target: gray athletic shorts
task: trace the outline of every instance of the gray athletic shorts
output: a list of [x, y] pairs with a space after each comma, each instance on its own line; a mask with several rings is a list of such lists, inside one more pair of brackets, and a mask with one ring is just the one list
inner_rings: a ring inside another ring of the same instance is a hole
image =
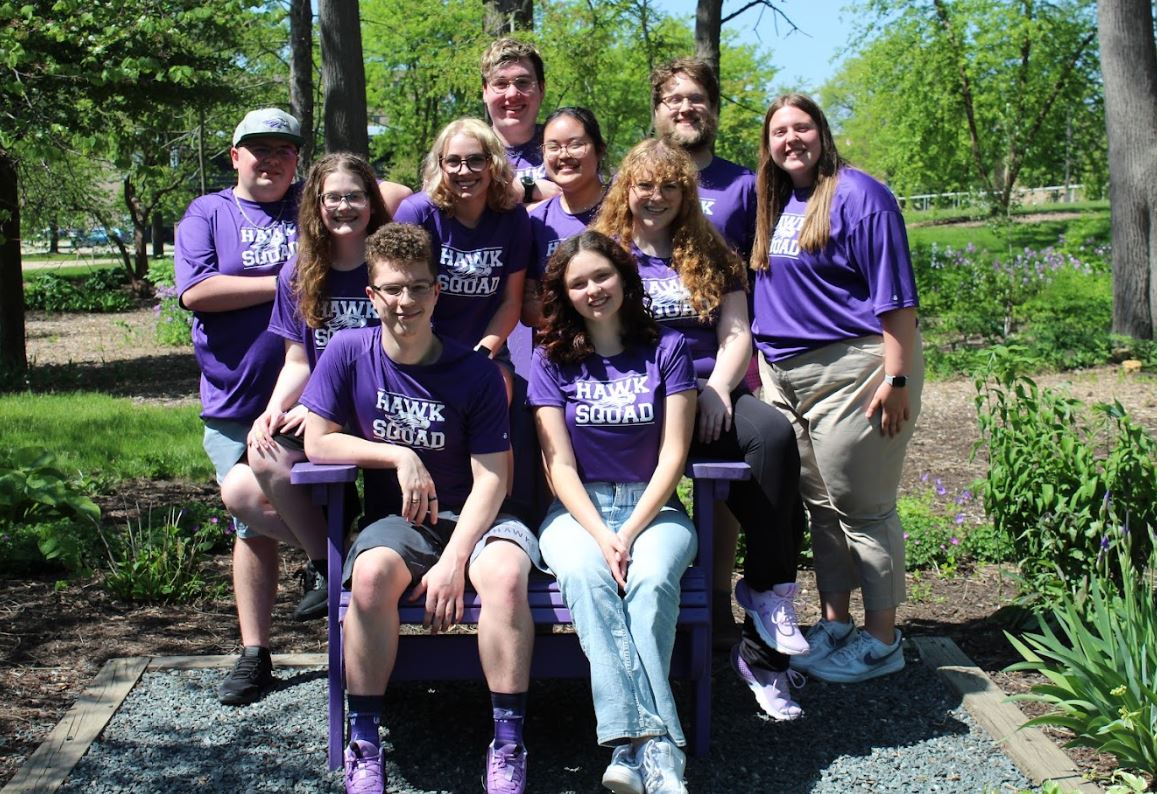
[[[404, 560], [411, 575], [411, 584], [416, 584], [440, 558], [461, 515], [452, 511], [440, 511], [437, 524], [414, 524], [401, 516], [391, 515], [373, 522], [363, 529], [348, 552], [343, 569], [343, 584], [349, 588], [355, 561], [361, 553], [374, 548], [385, 547], [396, 551]], [[513, 542], [524, 550], [535, 567], [545, 571], [536, 535], [519, 519], [509, 514], [499, 514], [491, 527], [478, 541], [472, 551], [469, 563], [473, 562], [490, 541], [499, 539]]]

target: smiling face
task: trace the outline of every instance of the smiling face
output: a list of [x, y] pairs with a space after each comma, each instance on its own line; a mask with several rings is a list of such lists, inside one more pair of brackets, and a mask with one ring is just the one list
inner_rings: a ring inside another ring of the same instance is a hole
[[261, 202], [280, 201], [286, 194], [294, 178], [298, 160], [298, 150], [295, 144], [278, 137], [249, 137], [231, 149], [230, 154], [233, 167], [237, 172], [237, 185], [235, 192], [241, 198]]
[[650, 236], [668, 229], [676, 219], [682, 206], [683, 191], [679, 182], [670, 179], [660, 180], [648, 174], [642, 174], [633, 181], [628, 190], [628, 206], [630, 210], [632, 223], [637, 236], [641, 233]]
[[587, 324], [610, 322], [615, 319], [623, 304], [624, 295], [622, 279], [616, 267], [609, 259], [594, 251], [578, 251], [566, 266], [564, 281], [568, 299]]
[[488, 75], [483, 87], [483, 99], [490, 117], [493, 129], [508, 146], [525, 143], [534, 134], [534, 126], [543, 98], [544, 86], [538, 82], [534, 67], [526, 57], [497, 66]]
[[431, 318], [440, 290], [438, 283], [427, 262], [397, 262], [387, 259], [380, 259], [370, 263], [369, 272], [371, 283], [365, 290], [380, 318], [383, 331], [400, 341], [417, 338], [432, 332]]
[[658, 135], [685, 149], [694, 150], [712, 146], [717, 132], [717, 110], [710, 106], [710, 99], [702, 85], [685, 74], [677, 73], [662, 86], [659, 103], [654, 108], [653, 124]]
[[320, 195], [322, 224], [335, 240], [347, 237], [365, 237], [371, 213], [368, 190], [375, 189], [365, 185], [359, 177], [345, 170], [338, 170], [326, 177], [321, 187]]
[[[457, 133], [448, 140], [441, 154], [442, 169], [444, 173], [445, 182], [455, 202], [484, 201], [491, 181], [490, 160], [481, 142], [472, 136], [464, 133]], [[480, 171], [471, 170], [470, 162], [478, 162], [480, 156], [484, 162]]]
[[767, 126], [767, 142], [769, 154], [774, 164], [787, 173], [796, 188], [810, 187], [814, 182], [822, 151], [820, 132], [814, 119], [806, 111], [791, 105], [784, 105], [773, 114]]
[[568, 115], [560, 115], [545, 127], [543, 148], [544, 160], [549, 178], [566, 193], [578, 192], [598, 181], [599, 154], [583, 125], [578, 119]]

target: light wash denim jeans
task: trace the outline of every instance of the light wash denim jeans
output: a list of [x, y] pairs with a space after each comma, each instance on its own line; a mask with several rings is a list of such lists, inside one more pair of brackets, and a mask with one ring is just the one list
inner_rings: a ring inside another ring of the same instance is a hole
[[[591, 670], [591, 684], [597, 723], [597, 738], [600, 745], [611, 746], [630, 738], [667, 735], [680, 746], [686, 744], [669, 681], [670, 664], [680, 600], [680, 579], [696, 555], [697, 541], [692, 522], [674, 496], [634, 542], [627, 578], [627, 590], [622, 596], [596, 541], [556, 500], [543, 523], [539, 539], [542, 556], [558, 580]], [[646, 483], [587, 483], [586, 490], [608, 526], [617, 533], [644, 492]]]

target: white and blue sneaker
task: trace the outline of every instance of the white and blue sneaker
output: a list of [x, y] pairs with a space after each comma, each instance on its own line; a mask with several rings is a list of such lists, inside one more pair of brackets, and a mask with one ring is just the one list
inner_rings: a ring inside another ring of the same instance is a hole
[[634, 746], [629, 743], [616, 747], [613, 752], [612, 758], [602, 777], [602, 785], [615, 794], [644, 794], [645, 790], [641, 769], [641, 760]]
[[790, 668], [806, 674], [811, 674], [812, 667], [846, 644], [854, 641], [858, 634], [854, 624], [821, 619], [806, 633], [805, 638], [809, 646], [809, 651], [802, 655], [791, 656], [789, 660]]
[[889, 645], [882, 642], [866, 631], [858, 632], [856, 638], [811, 666], [808, 674], [821, 680], [836, 683], [856, 683], [899, 671], [905, 666], [900, 630], [896, 629], [893, 643]]
[[667, 735], [648, 740], [640, 750], [643, 756], [642, 767], [644, 779], [644, 789], [647, 794], [688, 794], [683, 779], [686, 761], [684, 753]]

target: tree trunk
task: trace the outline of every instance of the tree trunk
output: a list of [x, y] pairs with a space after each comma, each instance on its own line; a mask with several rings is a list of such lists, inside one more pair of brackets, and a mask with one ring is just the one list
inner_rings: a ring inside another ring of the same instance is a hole
[[291, 0], [290, 17], [290, 112], [299, 120], [304, 140], [300, 151], [298, 169], [303, 176], [311, 167], [314, 145], [314, 131], [313, 56], [313, 19], [310, 0]]
[[533, 30], [533, 0], [486, 0], [485, 5], [485, 14], [484, 29], [488, 35], [496, 38], [508, 35], [517, 30]]
[[328, 152], [348, 151], [368, 158], [368, 142], [365, 77], [358, 5], [344, 0], [320, 0], [318, 6], [322, 53], [322, 71], [325, 107], [325, 144]]
[[722, 0], [698, 0], [697, 9], [695, 35], [697, 57], [710, 63], [718, 77], [720, 73], [720, 47]]
[[23, 374], [27, 368], [25, 340], [24, 303], [20, 241], [20, 225], [17, 164], [6, 151], [0, 148], [0, 374], [6, 382], [10, 376]]
[[1152, 0], [1098, 0], [1098, 21], [1109, 153], [1114, 305], [1113, 310], [1113, 331], [1140, 339], [1152, 339], [1157, 325], [1157, 102], [1157, 49], [1155, 45]]
[[59, 254], [60, 251], [59, 246], [60, 237], [59, 226], [55, 219], [50, 222], [48, 232], [49, 230], [49, 243], [48, 252], [52, 254]]
[[151, 230], [152, 242], [152, 256], [156, 258], [164, 257], [164, 215], [159, 211], [155, 211], [152, 216]]

